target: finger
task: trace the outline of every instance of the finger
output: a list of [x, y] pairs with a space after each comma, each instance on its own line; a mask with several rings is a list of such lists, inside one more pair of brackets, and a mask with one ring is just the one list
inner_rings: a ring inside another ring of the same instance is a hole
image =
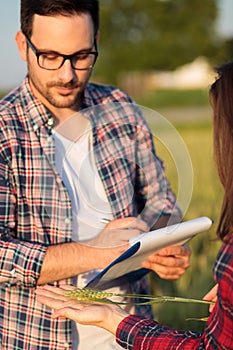
[[85, 311], [84, 311], [82, 306], [78, 307], [66, 306], [67, 307], [60, 308], [56, 310], [55, 311], [52, 316], [52, 318], [63, 317], [65, 317], [80, 323], [83, 324], [90, 324], [94, 323], [93, 316], [93, 311], [90, 317]]
[[77, 289], [77, 287], [65, 284], [61, 284], [59, 289], [63, 289], [65, 291], [71, 291]]
[[73, 305], [74, 300], [63, 300], [56, 296], [57, 297], [54, 297], [46, 295], [37, 295], [37, 301], [53, 309], [57, 309], [63, 307], [65, 306], [63, 305]]
[[146, 222], [138, 218], [135, 219], [128, 223], [127, 228], [130, 229], [130, 228], [133, 229], [137, 229], [143, 232], [145, 232], [149, 230], [149, 228]]
[[190, 266], [190, 262], [189, 259], [181, 257], [167, 256], [160, 256], [156, 254], [155, 254], [148, 257], [147, 262], [154, 264], [160, 265], [164, 267], [181, 267], [186, 269], [187, 268]]
[[122, 218], [114, 220], [110, 222], [106, 225], [106, 228], [119, 228], [123, 229], [134, 228], [139, 230], [143, 232], [145, 232], [149, 230], [149, 228], [145, 221], [135, 217], [129, 217], [125, 218]]
[[62, 307], [63, 303], [63, 300], [55, 299], [56, 298], [51, 298], [45, 295], [41, 295], [37, 294], [37, 301], [45, 305], [55, 309], [61, 307]]
[[55, 292], [53, 293], [64, 294], [64, 291], [68, 290], [66, 289], [72, 290], [76, 289], [76, 287], [69, 285], [65, 284], [61, 284], [60, 287], [58, 287], [51, 285], [47, 284], [47, 285], [40, 286], [37, 288], [49, 290]]
[[[65, 293], [65, 289], [62, 287], [65, 287], [65, 285], [60, 288], [53, 286], [49, 285], [46, 285], [42, 286], [38, 286], [36, 290], [37, 291], [39, 292], [42, 291], [46, 292], [46, 290], [49, 294], [49, 292], [57, 294], [64, 295]], [[73, 286], [72, 288], [74, 288]]]
[[213, 310], [215, 306], [216, 305], [211, 305], [210, 304], [209, 309], [210, 314]]
[[75, 321], [76, 322], [78, 322], [78, 311], [73, 309], [73, 308], [68, 307], [64, 307], [57, 310], [53, 313], [52, 318], [65, 317]]
[[203, 298], [203, 300], [211, 301], [213, 301], [211, 300], [216, 301], [217, 297], [217, 292], [218, 284], [216, 284]]
[[143, 232], [138, 229], [127, 229], [123, 231], [121, 229], [121, 231], [119, 235], [123, 236], [121, 238], [122, 243], [124, 244], [129, 241], [132, 237], [136, 237], [140, 235]]
[[190, 257], [191, 253], [191, 251], [189, 247], [180, 245], [173, 245], [175, 246], [171, 246], [158, 250], [157, 255], [166, 256], [173, 255], [186, 256]]
[[153, 271], [157, 274], [162, 278], [168, 280], [176, 280], [180, 278], [184, 273], [186, 270], [183, 268], [167, 268], [167, 267], [155, 264], [147, 263], [143, 263], [142, 266]]
[[35, 293], [39, 296], [43, 296], [53, 298], [62, 301], [68, 300], [69, 298], [69, 297], [65, 295], [65, 290], [63, 289], [51, 286], [46, 286], [44, 287], [38, 287], [35, 291]]
[[[170, 270], [162, 270], [160, 266], [159, 268], [151, 266], [151, 268], [150, 269], [156, 273], [159, 277], [165, 280], [169, 280], [171, 281], [179, 279], [184, 273], [186, 271], [182, 269], [169, 271]], [[148, 266], [147, 268], [149, 268]]]
[[52, 308], [57, 308], [62, 306], [64, 304], [62, 303], [69, 302], [71, 300], [63, 298], [59, 295], [43, 294], [38, 294], [36, 295], [37, 301], [38, 301]]

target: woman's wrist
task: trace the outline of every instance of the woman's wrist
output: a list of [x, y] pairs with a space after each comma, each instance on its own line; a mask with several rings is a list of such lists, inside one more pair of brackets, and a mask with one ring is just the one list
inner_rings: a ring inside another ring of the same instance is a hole
[[118, 326], [122, 320], [128, 316], [129, 316], [129, 313], [117, 306], [108, 305], [108, 317], [105, 318], [105, 320], [103, 320], [103, 325], [102, 327], [113, 334], [116, 335], [116, 333]]

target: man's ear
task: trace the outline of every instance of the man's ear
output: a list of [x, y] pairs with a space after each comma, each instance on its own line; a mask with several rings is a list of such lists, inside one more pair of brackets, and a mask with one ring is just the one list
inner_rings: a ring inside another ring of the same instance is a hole
[[97, 52], [98, 50], [98, 46], [99, 38], [100, 34], [99, 36], [99, 30], [98, 32], [95, 36], [95, 48]]
[[25, 61], [27, 61], [27, 44], [25, 36], [22, 32], [23, 31], [18, 31], [15, 36], [15, 40], [22, 60]]
[[99, 30], [95, 36], [95, 41], [98, 43], [100, 35], [100, 34]]

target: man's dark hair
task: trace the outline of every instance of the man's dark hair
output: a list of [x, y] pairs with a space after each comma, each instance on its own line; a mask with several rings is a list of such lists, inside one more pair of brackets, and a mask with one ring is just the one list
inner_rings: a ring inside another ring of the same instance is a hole
[[90, 14], [93, 21], [94, 27], [94, 34], [96, 35], [98, 31], [99, 27], [99, 4], [98, 0], [21, 0], [21, 10], [20, 14], [21, 22], [21, 29], [24, 34], [30, 38], [32, 34], [33, 18], [35, 14], [43, 16], [52, 16], [61, 15], [66, 16], [78, 14]]

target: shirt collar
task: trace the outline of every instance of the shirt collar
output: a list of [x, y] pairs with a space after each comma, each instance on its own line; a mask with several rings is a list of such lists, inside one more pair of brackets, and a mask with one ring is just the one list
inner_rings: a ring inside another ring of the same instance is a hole
[[21, 85], [21, 101], [23, 101], [24, 109], [26, 113], [27, 114], [32, 126], [35, 131], [39, 129], [43, 125], [47, 127], [48, 129], [52, 129], [53, 125], [53, 117], [49, 110], [45, 107], [43, 103], [33, 95], [32, 91], [30, 86], [28, 77], [26, 77], [23, 81]]
[[[51, 130], [53, 127], [54, 121], [53, 117], [51, 113], [40, 100], [35, 97], [30, 86], [28, 75], [23, 81], [21, 85], [21, 101], [23, 101], [24, 109], [28, 115], [28, 117], [34, 130], [36, 131], [43, 126], [44, 126]], [[92, 119], [90, 115], [91, 107], [95, 106], [95, 102], [92, 95], [89, 90], [87, 85], [84, 91], [83, 96], [83, 100], [81, 110], [89, 111], [89, 113], [85, 113], [88, 118]]]

